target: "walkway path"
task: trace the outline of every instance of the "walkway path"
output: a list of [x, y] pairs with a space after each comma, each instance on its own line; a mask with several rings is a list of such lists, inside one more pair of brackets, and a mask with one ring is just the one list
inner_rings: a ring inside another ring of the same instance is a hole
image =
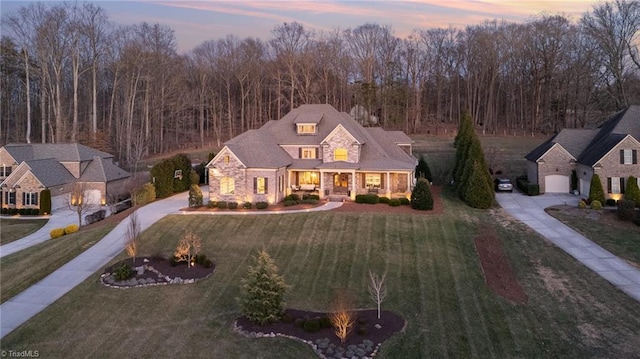
[[633, 298], [640, 302], [640, 271], [570, 228], [546, 213], [544, 209], [551, 206], [565, 204], [577, 207], [578, 197], [567, 194], [546, 194], [539, 196], [528, 196], [518, 193], [500, 193], [495, 196], [499, 204], [512, 216], [530, 227], [618, 288]]
[[[96, 244], [42, 280], [0, 305], [0, 338], [5, 336], [68, 292], [104, 266], [125, 249], [124, 234], [129, 223], [129, 219], [124, 219], [108, 234]], [[136, 211], [142, 232], [168, 214], [195, 214], [199, 212], [178, 212], [178, 208], [184, 207], [187, 202], [188, 194], [186, 192], [153, 203], [140, 208]], [[341, 206], [342, 202], [329, 202], [324, 205], [310, 209], [300, 210], [290, 210], [278, 212], [271, 211], [247, 213], [248, 214], [278, 214], [329, 210]], [[230, 214], [223, 212], [211, 212], [207, 214]]]
[[[23, 216], [18, 218], [23, 219], [48, 219], [48, 221], [45, 225], [35, 232], [20, 239], [0, 246], [0, 258], [22, 250], [50, 239], [50, 231], [55, 228], [62, 228], [72, 224], [77, 224], [77, 213], [74, 212], [66, 208], [58, 209], [49, 216]], [[5, 218], [14, 219], [11, 217], [2, 217]]]

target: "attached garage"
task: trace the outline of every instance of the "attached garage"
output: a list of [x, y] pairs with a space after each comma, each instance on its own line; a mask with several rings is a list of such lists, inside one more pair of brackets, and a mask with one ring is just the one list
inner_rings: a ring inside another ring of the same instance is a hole
[[545, 177], [545, 193], [570, 193], [570, 180], [569, 176], [559, 175], [550, 175]]

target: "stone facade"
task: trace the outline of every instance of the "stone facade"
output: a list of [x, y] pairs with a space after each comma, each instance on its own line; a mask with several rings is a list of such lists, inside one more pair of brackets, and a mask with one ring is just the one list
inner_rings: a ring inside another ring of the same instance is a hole
[[334, 153], [337, 148], [342, 148], [347, 150], [347, 162], [352, 163], [358, 163], [360, 154], [360, 145], [354, 142], [353, 138], [343, 127], [339, 127], [329, 137], [325, 139], [325, 143], [322, 147], [322, 154], [323, 162], [334, 162]]

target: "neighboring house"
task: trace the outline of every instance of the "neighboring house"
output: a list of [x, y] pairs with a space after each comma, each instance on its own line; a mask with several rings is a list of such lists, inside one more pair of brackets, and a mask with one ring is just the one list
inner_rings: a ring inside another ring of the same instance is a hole
[[417, 161], [412, 155], [412, 140], [401, 131], [386, 131], [378, 127], [366, 128], [357, 123], [353, 118], [329, 105], [303, 105], [288, 113], [280, 120], [270, 121], [257, 130], [250, 130], [226, 142], [224, 147], [206, 166], [209, 172], [209, 201], [261, 202], [277, 203], [292, 192], [317, 194], [321, 199], [330, 196], [355, 199], [356, 194], [374, 193], [389, 197], [408, 197], [412, 188], [415, 168]]
[[640, 152], [640, 106], [632, 106], [622, 111], [618, 112], [596, 129], [564, 129], [525, 156], [527, 160], [527, 174], [530, 182], [539, 184], [541, 193], [550, 192], [570, 193], [570, 181], [572, 170], [576, 171], [578, 182], [577, 190], [585, 197], [589, 194], [591, 178], [594, 174], [598, 174], [607, 198], [621, 199], [625, 188], [625, 182], [630, 175], [640, 179], [640, 165], [638, 161], [638, 152]]
[[68, 202], [70, 193], [76, 183], [83, 184], [87, 190], [88, 199], [91, 203], [104, 205], [110, 196], [114, 197], [126, 193], [125, 182], [131, 175], [113, 163], [113, 155], [80, 144], [70, 143], [64, 144], [8, 144], [0, 149], [0, 195], [2, 208], [39, 208], [40, 202], [40, 192], [47, 187], [51, 191], [52, 201], [52, 208], [60, 208]]

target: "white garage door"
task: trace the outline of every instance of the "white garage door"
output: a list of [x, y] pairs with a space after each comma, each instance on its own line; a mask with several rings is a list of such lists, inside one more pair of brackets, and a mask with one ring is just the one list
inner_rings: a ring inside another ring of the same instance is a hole
[[557, 175], [550, 175], [545, 177], [545, 192], [550, 193], [569, 193], [570, 185], [569, 176]]

